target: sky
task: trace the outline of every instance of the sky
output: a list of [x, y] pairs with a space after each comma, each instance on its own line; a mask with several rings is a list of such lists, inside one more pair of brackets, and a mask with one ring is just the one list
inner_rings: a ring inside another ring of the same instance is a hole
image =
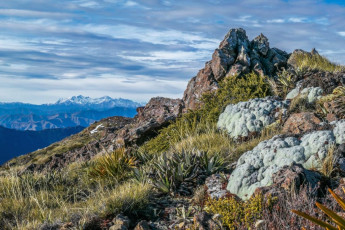
[[320, 53], [336, 63], [345, 64], [345, 0], [253, 0], [229, 1], [221, 0], [60, 0], [11, 0], [0, 2], [0, 102], [22, 101], [37, 104], [54, 102], [59, 99], [79, 95], [94, 97], [108, 96], [126, 98], [141, 102], [148, 101], [151, 97], [158, 96], [181, 98], [189, 79], [196, 75], [199, 69], [203, 68], [205, 62], [211, 59], [212, 54], [230, 28], [244, 28], [247, 32], [248, 38], [252, 39], [261, 33], [268, 37], [271, 46], [290, 52], [298, 48], [308, 51], [315, 47]]

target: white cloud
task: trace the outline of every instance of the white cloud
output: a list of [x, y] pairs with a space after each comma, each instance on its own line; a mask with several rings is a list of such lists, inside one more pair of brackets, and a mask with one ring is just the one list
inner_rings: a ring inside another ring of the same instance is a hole
[[272, 20], [267, 20], [267, 23], [283, 23], [286, 21], [283, 19], [270, 19]]
[[338, 35], [345, 37], [345, 31], [341, 31], [336, 33], [340, 34]]
[[5, 16], [27, 17], [35, 17], [54, 18], [61, 18], [70, 17], [74, 15], [72, 14], [56, 12], [38, 11], [31, 10], [13, 9], [0, 9], [0, 15]]
[[107, 35], [115, 38], [139, 40], [143, 42], [146, 42], [154, 44], [171, 45], [177, 44], [180, 42], [185, 42], [193, 44], [198, 45], [198, 42], [216, 43], [218, 40], [205, 37], [200, 34], [194, 33], [189, 33], [183, 32], [176, 30], [157, 30], [145, 27], [139, 27], [122, 24], [116, 25], [100, 25], [91, 24], [81, 27], [84, 31], [102, 35]]
[[290, 22], [297, 23], [301, 23], [306, 22], [306, 18], [294, 17], [292, 17], [287, 20]]
[[[73, 78], [57, 79], [37, 79], [17, 78], [13, 79], [13, 76], [2, 77], [2, 83], [0, 86], [0, 101], [22, 101], [40, 104], [39, 103], [53, 102], [62, 97], [68, 97], [80, 94], [87, 95], [93, 97], [100, 97], [106, 95], [113, 97], [121, 97], [139, 101], [148, 101], [151, 97], [158, 96], [164, 96], [168, 97], [179, 98], [182, 96], [180, 92], [184, 90], [187, 84], [187, 80], [160, 80], [155, 77], [139, 75], [126, 78], [126, 77], [108, 74], [106, 74], [96, 77], [81, 78], [77, 80]], [[26, 88], [22, 88], [24, 84]], [[15, 94], [12, 92], [18, 92]]]

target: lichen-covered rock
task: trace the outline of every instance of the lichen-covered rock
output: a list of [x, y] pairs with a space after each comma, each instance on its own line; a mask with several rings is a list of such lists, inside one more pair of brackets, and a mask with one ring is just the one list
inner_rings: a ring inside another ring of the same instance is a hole
[[214, 174], [212, 175], [206, 179], [205, 184], [207, 188], [207, 195], [213, 199], [218, 199], [226, 197], [229, 193], [226, 189], [224, 185], [226, 185], [224, 179], [221, 175], [217, 174]]
[[339, 144], [345, 143], [345, 120], [341, 120], [335, 123], [335, 127], [333, 131], [334, 133], [334, 135], [336, 139], [336, 143]]
[[290, 99], [290, 100], [300, 95], [307, 98], [309, 103], [313, 103], [318, 99], [320, 99], [322, 94], [323, 94], [323, 89], [319, 87], [309, 87], [302, 89], [304, 90], [299, 90], [301, 89], [301, 85], [299, 85], [297, 86], [287, 94], [286, 99]]
[[302, 95], [307, 95], [308, 101], [309, 103], [313, 103], [318, 99], [320, 98], [323, 93], [323, 90], [319, 87], [310, 87], [303, 89], [301, 92]]
[[234, 138], [243, 137], [247, 137], [252, 133], [256, 133], [261, 131], [265, 127], [275, 122], [277, 115], [279, 111], [284, 111], [288, 106], [288, 101], [280, 101], [270, 97], [265, 98], [259, 98], [250, 100], [246, 102], [241, 102], [237, 104], [231, 104], [227, 106], [225, 110], [220, 116], [217, 125], [218, 128], [227, 130], [230, 136]]
[[309, 169], [316, 169], [320, 168], [322, 164], [322, 160], [324, 160], [330, 147], [336, 143], [340, 144], [345, 142], [345, 119], [334, 124], [335, 128], [332, 130], [317, 131], [303, 135], [300, 139], [293, 137], [276, 136], [271, 139], [259, 143], [254, 149], [243, 154], [238, 161], [235, 169], [230, 176], [227, 189], [232, 193], [237, 195], [243, 199], [247, 199], [252, 195], [256, 188], [268, 186], [272, 184], [272, 175], [277, 172], [285, 166], [295, 163], [303, 165], [304, 168]]

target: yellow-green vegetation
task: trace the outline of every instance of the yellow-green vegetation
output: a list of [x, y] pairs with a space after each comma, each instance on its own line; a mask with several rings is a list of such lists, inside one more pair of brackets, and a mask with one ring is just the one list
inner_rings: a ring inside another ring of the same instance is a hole
[[93, 178], [109, 179], [119, 181], [123, 179], [128, 176], [128, 172], [136, 166], [136, 161], [135, 157], [131, 157], [125, 150], [124, 148], [120, 148], [111, 153], [107, 153], [91, 161], [88, 170], [88, 174]]
[[299, 95], [292, 99], [289, 108], [289, 112], [292, 113], [296, 113], [309, 111], [313, 111], [315, 108], [316, 107], [312, 104], [308, 102], [308, 98], [307, 95], [303, 94], [299, 94]]
[[204, 94], [202, 99], [203, 103], [203, 106], [201, 110], [205, 120], [212, 123], [217, 122], [220, 114], [224, 110], [227, 105], [231, 104], [235, 104], [242, 101], [247, 101], [254, 98], [262, 98], [271, 95], [270, 85], [269, 84], [266, 77], [259, 76], [253, 72], [248, 74], [247, 74], [240, 78], [233, 76], [229, 76], [224, 79], [220, 84], [220, 89], [214, 92]]
[[[345, 219], [337, 214], [337, 213], [317, 202], [316, 201], [316, 206], [324, 213], [328, 216], [331, 221], [333, 221], [336, 226], [337, 227], [335, 227], [329, 223], [323, 221], [315, 217], [311, 216], [306, 213], [297, 210], [293, 210], [291, 211], [295, 213], [300, 216], [301, 216], [326, 229], [330, 230], [334, 230], [345, 229]], [[344, 200], [330, 189], [328, 189], [331, 194], [336, 201], [345, 212], [345, 200]], [[345, 189], [343, 188], [342, 188], [344, 192], [345, 194]]]
[[208, 212], [221, 215], [221, 221], [224, 226], [230, 229], [237, 229], [240, 227], [245, 226], [249, 229], [256, 221], [261, 218], [261, 215], [265, 205], [265, 203], [262, 195], [259, 194], [252, 197], [246, 201], [237, 200], [237, 199], [233, 197], [227, 198], [223, 198], [218, 200], [210, 199], [206, 202], [205, 209]]
[[273, 81], [275, 80], [270, 80], [271, 86], [276, 95], [281, 97], [284, 98], [291, 90], [295, 88], [296, 76], [292, 74], [291, 74], [285, 70], [282, 71], [282, 72], [278, 74], [277, 82]]
[[336, 148], [335, 144], [334, 144], [329, 147], [326, 158], [323, 160], [322, 164], [321, 173], [327, 177], [330, 177], [334, 170], [335, 162], [336, 158], [335, 160], [334, 152]]
[[[318, 113], [323, 116], [327, 115], [328, 113], [332, 113], [336, 115], [340, 118], [344, 118], [345, 116], [345, 87], [343, 86], [339, 86], [333, 90], [332, 94], [326, 95], [319, 99], [316, 104], [317, 110]], [[330, 103], [333, 105], [332, 108], [327, 108], [326, 104]]]
[[132, 182], [128, 181], [122, 184], [106, 184], [101, 181], [90, 181], [83, 169], [82, 165], [78, 164], [61, 172], [57, 172], [45, 174], [34, 174], [18, 176], [13, 170], [3, 174], [0, 178], [0, 229], [37, 229], [44, 223], [53, 223], [57, 220], [64, 222], [69, 222], [72, 216], [78, 216], [78, 228], [82, 229], [85, 224], [95, 215], [100, 217], [104, 217], [118, 213], [134, 213], [139, 212], [148, 203], [151, 190], [151, 185], [144, 183]]
[[297, 71], [318, 70], [322, 71], [335, 72], [344, 70], [344, 66], [338, 65], [334, 63], [333, 63], [326, 58], [318, 54], [312, 54], [303, 52], [300, 52], [293, 54], [293, 60], [294, 64], [297, 69]]
[[203, 107], [196, 111], [191, 111], [183, 115], [165, 129], [161, 130], [158, 136], [145, 143], [139, 150], [140, 151], [154, 154], [163, 152], [168, 150], [173, 146], [181, 141], [189, 138], [192, 139], [197, 139], [201, 134], [204, 139], [212, 140], [213, 147], [219, 143], [219, 142], [214, 141], [217, 136], [222, 137], [223, 141], [225, 136], [215, 129], [216, 123], [220, 114], [228, 104], [233, 104], [255, 98], [261, 98], [271, 95], [270, 87], [266, 78], [259, 76], [254, 73], [251, 73], [239, 78], [235, 76], [230, 76], [224, 79], [220, 84], [220, 88], [215, 92], [204, 94], [202, 99], [203, 103]]

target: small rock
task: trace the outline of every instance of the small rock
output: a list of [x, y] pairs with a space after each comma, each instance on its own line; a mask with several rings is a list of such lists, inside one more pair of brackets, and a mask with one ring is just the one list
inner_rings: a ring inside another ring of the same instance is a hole
[[257, 229], [262, 229], [264, 227], [265, 221], [263, 220], [258, 220], [257, 222], [256, 220], [255, 227]]
[[141, 221], [140, 221], [134, 229], [135, 230], [151, 230], [151, 229], [147, 221], [143, 220]]
[[301, 134], [312, 130], [317, 130], [321, 121], [320, 119], [316, 117], [313, 113], [307, 112], [304, 112], [300, 113], [296, 113], [291, 115], [285, 123], [283, 129], [283, 133]]
[[212, 175], [206, 179], [205, 184], [207, 188], [207, 194], [213, 199], [219, 199], [224, 197], [230, 193], [226, 190], [226, 186], [223, 185], [227, 184], [227, 182], [222, 176], [218, 174], [214, 174]]
[[201, 213], [195, 215], [194, 218], [193, 217], [195, 227], [199, 230], [220, 230], [221, 228], [217, 222], [212, 219], [212, 215], [209, 214], [205, 212], [201, 212]]
[[116, 216], [112, 221], [114, 224], [114, 226], [111, 226], [109, 230], [127, 230], [129, 228], [130, 222], [129, 218], [120, 214]]

